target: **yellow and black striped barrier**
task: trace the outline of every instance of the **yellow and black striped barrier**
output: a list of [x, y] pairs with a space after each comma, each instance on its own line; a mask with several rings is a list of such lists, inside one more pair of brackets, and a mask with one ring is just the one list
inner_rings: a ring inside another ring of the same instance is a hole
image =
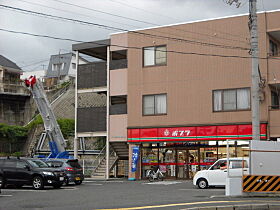
[[244, 175], [243, 178], [243, 192], [280, 192], [280, 176], [274, 176], [256, 175]]

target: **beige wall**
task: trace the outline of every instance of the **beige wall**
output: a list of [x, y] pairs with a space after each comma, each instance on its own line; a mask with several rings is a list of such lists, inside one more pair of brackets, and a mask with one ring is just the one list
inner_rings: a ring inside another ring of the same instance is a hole
[[110, 96], [125, 95], [127, 95], [127, 69], [121, 69], [119, 70], [111, 70], [110, 73]]
[[110, 115], [110, 131], [109, 133], [110, 137], [110, 141], [127, 141], [127, 129], [126, 131], [127, 125], [127, 115]]
[[[134, 49], [128, 49], [128, 127], [183, 125], [251, 122], [251, 111], [239, 111], [214, 113], [212, 110], [212, 91], [216, 89], [224, 89], [246, 87], [251, 87], [251, 58], [232, 58], [209, 56], [203, 56], [178, 53], [167, 53], [167, 65], [158, 67], [142, 67], [142, 50]], [[248, 26], [248, 16], [235, 17], [187, 24], [167, 27], [164, 27], [141, 31], [141, 32], [163, 36], [174, 37], [179, 37], [186, 40], [195, 40], [199, 42], [213, 43], [222, 45], [237, 46], [250, 49]], [[137, 47], [141, 48], [149, 46], [167, 44], [167, 51], [177, 51], [185, 53], [195, 53], [250, 57], [247, 50], [218, 48], [197, 44], [193, 44], [182, 41], [181, 42], [136, 34], [130, 32], [128, 35], [128, 45], [132, 47]], [[142, 116], [142, 96], [146, 94], [157, 94], [159, 93], [167, 93], [167, 115], [161, 116]], [[266, 57], [267, 53], [267, 48], [268, 38], [265, 32], [265, 23], [268, 22], [270, 28], [280, 28], [280, 22], [275, 20], [280, 19], [280, 12], [271, 15], [266, 21], [264, 13], [259, 16], [260, 35], [259, 33], [260, 56]], [[268, 121], [268, 106], [270, 97], [264, 97], [265, 101], [261, 102], [261, 121]], [[260, 69], [262, 76], [267, 79], [268, 72], [267, 65], [267, 61], [264, 59], [260, 61]], [[269, 94], [269, 89], [267, 85], [264, 91], [265, 95]]]

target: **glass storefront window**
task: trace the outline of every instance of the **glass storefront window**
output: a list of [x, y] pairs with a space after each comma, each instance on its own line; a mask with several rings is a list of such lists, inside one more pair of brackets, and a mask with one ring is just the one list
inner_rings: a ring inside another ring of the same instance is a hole
[[[142, 144], [142, 177], [144, 178], [146, 175], [146, 171], [150, 169], [154, 166], [159, 166], [160, 170], [164, 173], [166, 178], [191, 179], [198, 170], [204, 170], [209, 168], [216, 160], [227, 157], [227, 141], [205, 141], [201, 142], [197, 142], [171, 143], [162, 142], [157, 144], [148, 143]], [[244, 157], [249, 156], [248, 145], [249, 147], [249, 141], [241, 141], [229, 140], [229, 153], [230, 157]]]
[[176, 153], [175, 148], [160, 148], [159, 151], [159, 163], [161, 170], [165, 172], [165, 176], [166, 178], [175, 177], [176, 175]]

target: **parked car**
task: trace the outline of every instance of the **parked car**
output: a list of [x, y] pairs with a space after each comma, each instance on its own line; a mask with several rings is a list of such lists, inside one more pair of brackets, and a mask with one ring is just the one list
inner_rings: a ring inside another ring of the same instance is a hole
[[0, 158], [0, 181], [2, 184], [2, 188], [5, 188], [5, 186], [11, 184], [17, 187], [21, 187], [24, 185], [31, 185], [35, 189], [43, 189], [47, 185], [52, 186], [55, 188], [60, 188], [63, 184], [65, 175], [63, 171], [59, 169], [50, 168], [47, 164], [40, 160], [39, 159], [27, 158], [5, 157], [7, 158]]
[[82, 168], [77, 159], [49, 159], [51, 160], [46, 160], [46, 162], [50, 167], [57, 168], [64, 171], [65, 175], [66, 174], [65, 179], [65, 183], [67, 186], [70, 182], [74, 182], [76, 185], [80, 185], [83, 182], [84, 178]]
[[[218, 160], [207, 170], [198, 171], [195, 175], [193, 179], [193, 184], [197, 186], [201, 189], [204, 189], [210, 186], [225, 186], [226, 184], [226, 180], [228, 172], [227, 162], [227, 158], [223, 158]], [[235, 158], [230, 158], [229, 161], [229, 175], [232, 177], [236, 177], [240, 176], [240, 177], [244, 174], [248, 174], [249, 159], [246, 157], [239, 157]]]

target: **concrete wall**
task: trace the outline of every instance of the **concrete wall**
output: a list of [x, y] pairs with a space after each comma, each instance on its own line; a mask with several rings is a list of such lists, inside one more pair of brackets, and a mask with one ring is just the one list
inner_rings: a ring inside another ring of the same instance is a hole
[[254, 175], [280, 175], [280, 167], [279, 163], [280, 157], [280, 142], [266, 141], [252, 141], [251, 144], [251, 170], [252, 170], [251, 174]]

